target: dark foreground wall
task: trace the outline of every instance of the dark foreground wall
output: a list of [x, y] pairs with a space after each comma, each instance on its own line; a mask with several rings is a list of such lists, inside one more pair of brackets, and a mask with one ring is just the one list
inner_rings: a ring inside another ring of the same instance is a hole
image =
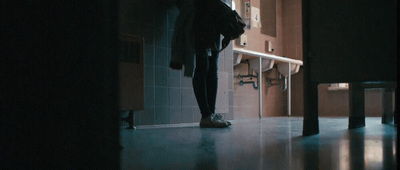
[[1, 139], [1, 157], [0, 169], [119, 169], [119, 142], [117, 76], [116, 38], [117, 32], [117, 4], [112, 0], [103, 1], [69, 1], [61, 2], [47, 1], [1, 2], [1, 15], [5, 17], [1, 24], [1, 95], [0, 133]]
[[318, 83], [325, 83], [350, 82], [350, 117], [354, 114], [360, 114], [352, 117], [359, 120], [363, 119], [364, 112], [362, 108], [364, 95], [360, 82], [377, 81], [384, 81], [397, 82], [397, 71], [398, 55], [397, 57], [398, 29], [397, 23], [398, 3], [396, 0], [380, 1], [351, 1], [341, 0], [333, 2], [323, 1], [303, 0], [302, 6], [303, 12], [303, 35], [304, 85], [304, 124], [303, 135], [311, 135], [319, 133], [318, 124]]
[[305, 65], [310, 65], [311, 77], [314, 81], [330, 83], [333, 82], [350, 82], [373, 81], [396, 81], [397, 77], [397, 0], [379, 1], [348, 1], [344, 0], [336, 1], [319, 1], [305, 0], [303, 12], [306, 16], [304, 19], [304, 31]]

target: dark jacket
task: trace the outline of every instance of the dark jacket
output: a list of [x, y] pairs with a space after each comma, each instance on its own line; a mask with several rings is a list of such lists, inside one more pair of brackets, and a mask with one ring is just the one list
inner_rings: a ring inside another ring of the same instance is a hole
[[184, 67], [184, 76], [191, 77], [193, 73], [194, 68], [195, 50], [195, 42], [193, 32], [193, 25], [195, 17], [195, 9], [194, 5], [193, 0], [181, 0], [177, 2], [177, 6], [180, 12], [176, 20], [175, 27], [171, 43], [171, 60], [170, 67], [174, 69], [182, 69], [182, 64]]
[[220, 34], [215, 28], [216, 22], [216, 16], [218, 16], [218, 6], [222, 2], [219, 0], [177, 0], [177, 6], [180, 12], [176, 21], [171, 44], [171, 60], [170, 67], [174, 69], [182, 69], [182, 64], [184, 67], [184, 76], [191, 77], [194, 69], [194, 61], [196, 56], [195, 51], [205, 50], [211, 48], [211, 50], [217, 51], [219, 50]]
[[218, 50], [219, 44], [219, 39], [220, 33], [215, 29], [216, 21], [216, 16], [218, 16], [218, 5], [220, 5], [220, 0], [194, 0], [195, 8], [196, 9], [195, 16], [194, 28], [195, 44], [197, 49], [205, 49], [210, 48], [213, 50]]

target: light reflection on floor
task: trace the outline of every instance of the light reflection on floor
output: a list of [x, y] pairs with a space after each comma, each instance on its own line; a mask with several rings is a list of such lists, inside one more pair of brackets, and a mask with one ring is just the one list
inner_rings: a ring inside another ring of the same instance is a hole
[[368, 167], [375, 167], [377, 168], [382, 164], [383, 160], [383, 148], [382, 143], [381, 141], [373, 140], [365, 140], [364, 143], [364, 156], [365, 166]]
[[277, 117], [273, 118], [235, 120], [230, 128], [222, 129], [199, 129], [197, 123], [187, 127], [149, 128], [138, 127], [137, 131], [121, 129], [121, 145], [125, 148], [121, 149], [121, 169], [294, 169], [298, 170], [305, 169], [354, 169], [358, 170], [369, 169], [396, 169], [397, 162], [396, 157], [397, 126], [391, 125], [384, 125], [380, 123], [380, 118], [366, 118], [366, 127], [352, 130], [347, 130], [348, 118], [319, 118], [320, 134], [307, 137], [301, 136], [303, 119], [299, 117]]

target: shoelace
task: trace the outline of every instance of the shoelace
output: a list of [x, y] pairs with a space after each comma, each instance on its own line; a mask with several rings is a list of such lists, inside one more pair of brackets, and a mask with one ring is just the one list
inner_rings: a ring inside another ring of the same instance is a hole
[[224, 120], [224, 116], [222, 116], [222, 115], [218, 113], [214, 113], [214, 115], [213, 113], [214, 117], [220, 121], [226, 122], [228, 125], [229, 127], [231, 124], [231, 122]]
[[214, 117], [220, 120], [225, 121], [224, 119], [224, 115], [223, 117], [222, 115], [218, 113], [214, 113]]

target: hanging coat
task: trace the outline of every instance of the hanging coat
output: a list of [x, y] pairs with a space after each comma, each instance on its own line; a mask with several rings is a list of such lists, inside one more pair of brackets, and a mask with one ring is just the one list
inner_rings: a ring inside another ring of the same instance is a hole
[[177, 2], [177, 6], [180, 12], [176, 20], [175, 27], [171, 43], [171, 58], [170, 67], [173, 69], [182, 69], [182, 65], [184, 68], [184, 76], [188, 77], [192, 77], [194, 68], [195, 52], [195, 39], [193, 33], [193, 24], [195, 17], [195, 9], [194, 5], [193, 0], [181, 0]]

